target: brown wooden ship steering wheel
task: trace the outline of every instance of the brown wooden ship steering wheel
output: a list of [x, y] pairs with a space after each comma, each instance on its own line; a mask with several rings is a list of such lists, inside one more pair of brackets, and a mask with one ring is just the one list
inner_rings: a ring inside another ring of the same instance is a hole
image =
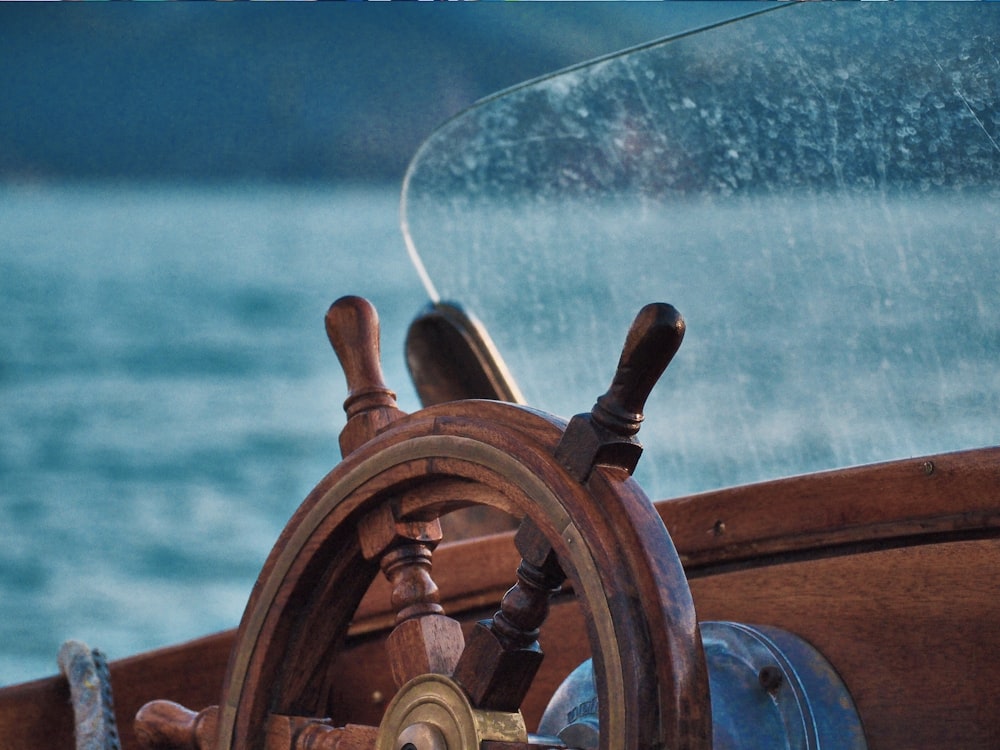
[[[348, 378], [347, 423], [340, 437], [344, 459], [307, 497], [277, 541], [253, 590], [238, 633], [220, 704], [196, 714], [161, 700], [147, 705], [137, 716], [137, 733], [147, 748], [199, 748], [203, 750], [367, 749], [388, 750], [506, 750], [560, 747], [550, 738], [530, 737], [519, 709], [543, 656], [537, 641], [553, 596], [566, 583], [575, 594], [586, 622], [599, 695], [601, 748], [693, 750], [712, 746], [708, 679], [691, 596], [680, 561], [658, 514], [631, 476], [641, 448], [635, 438], [647, 395], [681, 343], [684, 322], [670, 305], [647, 305], [632, 324], [613, 384], [589, 412], [565, 421], [501, 401], [457, 401], [404, 415], [383, 382], [379, 363], [377, 315], [364, 299], [349, 297], [336, 301], [327, 315], [327, 329]], [[431, 573], [432, 552], [442, 537], [439, 516], [468, 505], [487, 505], [523, 519], [514, 540], [523, 561], [494, 618], [478, 623], [466, 639], [458, 622], [444, 614]], [[397, 624], [385, 642], [397, 689], [379, 726], [335, 725], [321, 718], [333, 714], [329, 696], [338, 678], [336, 655], [359, 602], [380, 570], [389, 579]]]

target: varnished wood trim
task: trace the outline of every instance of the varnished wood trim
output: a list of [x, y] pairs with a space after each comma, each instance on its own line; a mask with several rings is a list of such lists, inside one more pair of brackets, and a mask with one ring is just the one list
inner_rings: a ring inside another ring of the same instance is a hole
[[742, 560], [756, 566], [787, 557], [828, 552], [841, 546], [868, 549], [910, 545], [945, 540], [1000, 535], [1000, 446], [800, 476], [690, 496], [656, 504], [689, 573]]
[[[760, 567], [811, 557], [835, 556], [866, 549], [886, 549], [1000, 535], [1000, 448], [994, 447], [789, 478], [656, 503], [690, 576], [706, 581], [719, 578], [723, 600], [739, 599], [723, 585], [725, 570]], [[135, 747], [131, 726], [134, 713], [149, 699], [168, 699], [199, 708], [217, 702], [235, 631], [227, 631], [200, 640], [112, 662], [111, 667], [119, 725], [125, 749]], [[446, 611], [454, 615], [478, 616], [494, 607], [512, 581], [519, 559], [510, 533], [443, 545], [435, 552], [435, 575]], [[54, 677], [0, 689], [0, 737], [13, 748], [72, 748], [72, 718], [65, 679]], [[379, 580], [364, 599], [351, 628], [352, 643], [391, 626], [393, 618], [388, 585]], [[719, 616], [706, 602], [699, 602], [699, 616]]]

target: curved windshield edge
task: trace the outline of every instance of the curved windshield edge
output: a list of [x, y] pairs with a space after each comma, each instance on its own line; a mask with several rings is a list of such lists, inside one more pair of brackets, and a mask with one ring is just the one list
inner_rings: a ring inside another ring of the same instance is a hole
[[532, 406], [567, 417], [586, 408], [607, 384], [631, 316], [646, 302], [674, 303], [689, 323], [685, 344], [651, 399], [641, 439], [647, 448], [639, 479], [654, 495], [668, 496], [825, 469], [994, 444], [1000, 397], [1000, 301], [993, 288], [1000, 275], [1000, 93], [999, 14], [983, 5], [921, 6], [795, 4], [796, 12], [760, 15], [547, 77], [469, 110], [434, 134], [409, 169], [409, 229], [443, 298], [459, 301], [484, 322]]
[[665, 44], [754, 16], [791, 6], [779, 5], [763, 6], [756, 0], [748, 2], [737, 2], [717, 5], [697, 3], [695, 5], [702, 8], [726, 8], [726, 17], [701, 24], [693, 28], [658, 37], [649, 41], [572, 65], [500, 90], [479, 100], [439, 125], [421, 144], [411, 159], [402, 181], [399, 211], [400, 228], [407, 254], [432, 304], [439, 304], [442, 299], [424, 263], [413, 239], [408, 220], [408, 197], [410, 180], [414, 166], [418, 163], [427, 144], [433, 141], [436, 134], [448, 127], [451, 122], [463, 118], [470, 112], [515, 92], [578, 70], [601, 64], [609, 60], [623, 57], [640, 50]]

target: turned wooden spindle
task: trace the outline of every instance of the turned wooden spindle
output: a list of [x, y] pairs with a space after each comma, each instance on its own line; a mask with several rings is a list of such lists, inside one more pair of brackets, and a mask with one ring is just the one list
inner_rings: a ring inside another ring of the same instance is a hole
[[216, 740], [218, 716], [218, 706], [211, 706], [199, 712], [195, 712], [171, 701], [163, 700], [155, 700], [144, 705], [137, 713], [134, 722], [135, 733], [141, 747], [145, 750], [213, 750]]
[[663, 303], [652, 303], [641, 309], [629, 330], [613, 380], [607, 392], [598, 398], [590, 412], [573, 416], [556, 451], [556, 458], [581, 482], [586, 481], [595, 465], [620, 468], [632, 474], [641, 454], [642, 447], [636, 437], [643, 420], [643, 409], [652, 389], [680, 347], [685, 331], [683, 318], [673, 306]]
[[530, 646], [537, 641], [539, 630], [547, 617], [551, 597], [558, 594], [566, 577], [560, 566], [555, 552], [530, 519], [525, 519], [515, 538], [515, 543], [523, 556], [516, 573], [518, 581], [504, 596], [499, 609], [493, 616], [492, 627], [508, 648], [521, 648]]
[[348, 421], [340, 436], [341, 453], [345, 457], [370, 439], [396, 419], [405, 414], [397, 408], [395, 393], [384, 384], [380, 361], [380, 344], [378, 315], [371, 303], [361, 297], [345, 296], [332, 303], [325, 317], [327, 335], [344, 371], [349, 394], [343, 405]]
[[396, 614], [396, 626], [386, 639], [386, 647], [394, 680], [398, 688], [418, 675], [429, 673], [451, 674], [464, 647], [464, 637], [459, 622], [445, 615], [439, 602], [440, 594], [431, 574], [433, 551], [442, 538], [441, 526], [437, 518], [407, 520], [398, 518], [396, 509], [387, 504], [379, 507], [358, 523], [358, 538], [363, 556], [370, 560], [378, 559], [382, 570], [392, 587], [391, 602]]
[[444, 610], [439, 603], [440, 597], [438, 588], [430, 575], [432, 563], [432, 550], [429, 545], [421, 543], [401, 545], [388, 553], [382, 558], [381, 565], [384, 574], [392, 586], [391, 603], [397, 614], [396, 619], [397, 625], [411, 618], [431, 614], [442, 614]]
[[396, 613], [396, 626], [386, 639], [386, 647], [394, 680], [398, 688], [420, 674], [433, 673], [451, 675], [464, 647], [464, 637], [459, 622], [447, 616], [441, 604], [439, 591], [430, 574], [431, 569], [432, 547], [425, 543], [412, 543], [396, 547], [383, 557], [381, 567], [392, 585], [391, 601]]
[[527, 518], [522, 523], [515, 537], [515, 543], [522, 557], [517, 573], [518, 582], [503, 596], [500, 607], [491, 620], [481, 621], [474, 627], [464, 652], [455, 669], [454, 678], [465, 689], [474, 705], [480, 708], [503, 711], [516, 711], [524, 699], [541, 664], [543, 654], [537, 640], [540, 628], [548, 615], [551, 597], [558, 593], [566, 576], [559, 563], [555, 552], [533, 521]]

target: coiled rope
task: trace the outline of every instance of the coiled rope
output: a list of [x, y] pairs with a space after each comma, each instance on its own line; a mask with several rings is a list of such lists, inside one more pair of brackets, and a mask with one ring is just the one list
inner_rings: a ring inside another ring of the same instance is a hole
[[67, 641], [60, 649], [58, 656], [59, 667], [69, 683], [75, 723], [76, 750], [122, 750], [116, 724], [110, 678], [107, 662], [103, 653], [77, 641]]

